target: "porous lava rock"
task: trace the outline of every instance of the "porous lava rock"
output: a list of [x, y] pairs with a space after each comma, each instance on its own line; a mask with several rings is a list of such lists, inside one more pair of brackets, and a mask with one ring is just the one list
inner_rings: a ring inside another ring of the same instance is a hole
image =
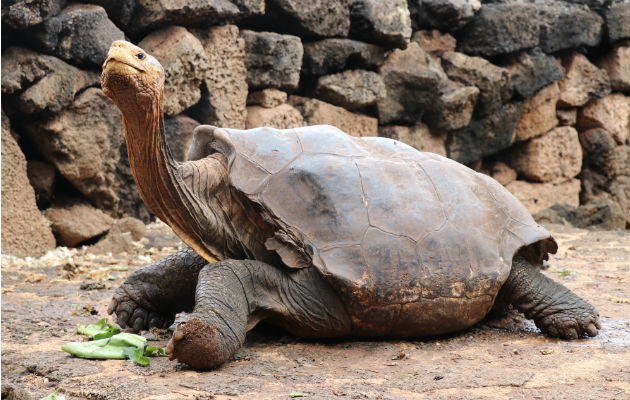
[[323, 76], [319, 78], [314, 92], [316, 97], [328, 102], [351, 110], [368, 106], [373, 104], [386, 97], [386, 90], [381, 76], [375, 72], [362, 70], [348, 70], [341, 73]]
[[510, 71], [510, 78], [514, 91], [524, 99], [532, 95], [540, 89], [555, 81], [562, 79], [564, 75], [559, 63], [552, 57], [545, 54], [538, 47], [533, 49], [520, 52], [515, 55], [510, 56], [504, 67]]
[[445, 144], [447, 135], [446, 131], [433, 129], [432, 131], [426, 124], [419, 123], [413, 126], [392, 125], [379, 127], [379, 136], [395, 139], [407, 144], [421, 151], [431, 152], [439, 155], [446, 156], [446, 149]]
[[247, 114], [246, 127], [249, 129], [265, 126], [272, 127], [279, 129], [287, 129], [299, 127], [305, 125], [302, 115], [297, 109], [288, 104], [281, 104], [272, 108], [268, 108], [259, 106], [251, 106], [247, 107]]
[[332, 125], [353, 136], [378, 136], [378, 119], [361, 114], [348, 111], [344, 109], [316, 99], [305, 98], [298, 96], [291, 96], [288, 103], [299, 110], [303, 117], [307, 125]]
[[319, 41], [304, 43], [303, 48], [304, 57], [303, 58], [302, 73], [307, 76], [319, 76], [339, 72], [345, 69], [362, 69], [375, 70], [383, 64], [385, 57], [385, 49], [380, 46], [350, 39], [338, 38], [327, 38]]
[[316, 1], [308, 0], [266, 0], [266, 13], [270, 16], [277, 22], [285, 26], [285, 30], [301, 36], [309, 38], [326, 37], [343, 37], [347, 36], [350, 28], [350, 14], [348, 0], [320, 0]]
[[370, 42], [380, 44], [386, 47], [392, 47], [405, 48], [409, 42], [412, 32], [410, 14], [407, 5], [407, 0], [391, 0], [387, 1], [375, 0], [350, 0], [350, 11], [351, 25], [350, 34], [354, 37]]
[[590, 99], [607, 96], [611, 90], [610, 82], [607, 73], [594, 65], [583, 55], [579, 53], [574, 53], [564, 60], [563, 65], [566, 70], [565, 78], [560, 81], [560, 97], [558, 101], [559, 106], [564, 107], [573, 107], [585, 105]]
[[65, 246], [72, 247], [98, 237], [108, 232], [113, 223], [113, 219], [98, 209], [85, 202], [67, 200], [54, 205], [45, 211], [45, 215], [51, 225], [52, 230], [60, 245]]

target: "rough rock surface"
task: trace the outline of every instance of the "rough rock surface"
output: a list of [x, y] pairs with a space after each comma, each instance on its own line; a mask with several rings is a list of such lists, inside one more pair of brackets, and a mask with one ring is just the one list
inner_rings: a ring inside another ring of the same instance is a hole
[[168, 145], [174, 157], [177, 161], [186, 161], [189, 147], [193, 139], [193, 130], [201, 124], [199, 122], [185, 115], [179, 115], [171, 118], [165, 118], [165, 133]]
[[316, 99], [311, 99], [292, 95], [289, 99], [289, 103], [299, 110], [303, 117], [307, 125], [332, 125], [353, 136], [377, 136], [378, 132], [378, 119], [364, 115], [350, 112], [344, 109]]
[[126, 217], [115, 221], [105, 236], [95, 244], [90, 246], [88, 251], [93, 254], [105, 254], [109, 253], [118, 255], [124, 252], [129, 252], [133, 250], [133, 241], [140, 241], [144, 236], [146, 231], [146, 227], [142, 221], [132, 217]]
[[598, 127], [608, 131], [619, 144], [625, 143], [630, 136], [630, 98], [619, 93], [615, 93], [602, 98], [593, 100], [584, 107], [579, 110], [577, 121], [577, 127], [581, 130]]
[[412, 126], [406, 126], [392, 125], [379, 127], [379, 136], [395, 139], [407, 144], [421, 151], [431, 152], [439, 155], [446, 156], [446, 149], [445, 144], [447, 135], [445, 131], [437, 130], [430, 130], [427, 125], [420, 123], [418, 125]]
[[244, 40], [239, 36], [239, 28], [233, 24], [217, 27], [213, 27], [203, 31], [199, 30], [193, 32], [200, 39], [208, 59], [208, 68], [202, 89], [201, 100], [193, 111], [193, 115], [204, 124], [240, 129], [244, 128], [246, 113], [245, 109], [248, 92], [245, 62]]
[[427, 111], [424, 115], [423, 120], [432, 126], [439, 129], [450, 130], [462, 128], [469, 124], [473, 115], [479, 93], [479, 89], [474, 86], [466, 86], [457, 82], [446, 81], [441, 83], [440, 94], [433, 104], [427, 106]]
[[100, 208], [116, 211], [119, 199], [117, 192], [120, 183], [115, 171], [120, 157], [120, 147], [123, 141], [123, 131], [122, 120], [119, 110], [99, 89], [90, 88], [78, 95], [71, 106], [47, 120], [26, 125], [25, 130], [30, 140], [67, 180], [94, 204]]
[[491, 164], [488, 169], [489, 175], [500, 183], [505, 186], [516, 180], [517, 176], [517, 172], [506, 164], [500, 161], [496, 161]]
[[[190, 26], [197, 25], [201, 23], [212, 24], [232, 18], [240, 14], [239, 8], [232, 2], [225, 0], [158, 0], [154, 1], [135, 1], [133, 4], [133, 12], [127, 19], [124, 25], [127, 30], [134, 35], [153, 29], [167, 25], [181, 25]], [[99, 0], [103, 2], [107, 2], [107, 0]]]
[[348, 109], [354, 109], [363, 107], [374, 104], [386, 97], [386, 90], [382, 79], [379, 74], [370, 71], [360, 70], [348, 70], [341, 73], [323, 76], [319, 78], [314, 93], [317, 98]]
[[161, 63], [165, 70], [164, 111], [166, 115], [176, 115], [187, 109], [198, 102], [201, 97], [200, 85], [208, 75], [208, 60], [201, 42], [184, 27], [174, 26], [153, 32], [140, 42], [139, 46], [151, 54]]
[[556, 115], [559, 125], [564, 126], [572, 126], [576, 124], [577, 118], [577, 108], [571, 109], [556, 109]]
[[303, 54], [303, 50], [300, 38], [296, 36], [285, 35], [269, 32], [256, 32], [244, 29], [241, 34], [245, 41], [245, 64], [247, 71], [247, 83], [250, 88], [264, 88], [268, 87], [289, 90], [298, 88]]
[[626, 92], [630, 92], [630, 46], [617, 46], [608, 52], [598, 64], [599, 68], [607, 72], [609, 78], [611, 83], [611, 87], [613, 91]]
[[50, 222], [52, 230], [60, 245], [70, 247], [75, 246], [104, 234], [110, 229], [113, 223], [113, 219], [101, 211], [86, 203], [73, 201], [55, 204], [50, 208], [45, 211], [45, 216]]
[[38, 45], [47, 52], [70, 62], [93, 67], [100, 66], [105, 60], [112, 41], [124, 39], [124, 33], [119, 29], [108, 19], [106, 11], [101, 7], [93, 5], [81, 4], [74, 4], [65, 8], [56, 16], [46, 21], [35, 30], [34, 37]]
[[559, 91], [558, 84], [555, 82], [541, 89], [525, 101], [515, 129], [516, 140], [521, 141], [542, 135], [558, 125], [556, 109], [556, 104], [559, 97]]
[[34, 190], [37, 203], [39, 208], [45, 208], [50, 203], [53, 198], [56, 178], [56, 169], [50, 164], [45, 162], [34, 160], [29, 160], [27, 163], [27, 175], [30, 183]]
[[2, 212], [1, 218], [2, 222], [1, 239], [2, 254], [9, 254], [20, 257], [38, 257], [55, 248], [55, 239], [47, 222], [38, 209], [36, 203], [35, 194], [29, 182], [27, 175], [27, 165], [26, 160], [17, 142], [11, 133], [10, 123], [2, 112], [1, 148], [2, 168], [1, 175], [2, 189], [1, 204]]
[[550, 131], [544, 135], [530, 140], [510, 151], [506, 159], [510, 165], [522, 176], [534, 181], [558, 183], [573, 178], [580, 173], [582, 165], [582, 151], [577, 131], [571, 127], [560, 127]]
[[286, 103], [288, 97], [287, 93], [279, 90], [270, 88], [258, 91], [250, 92], [247, 98], [247, 105], [259, 105], [266, 108], [271, 108], [276, 107], [282, 104]]
[[351, 35], [366, 41], [381, 44], [388, 47], [394, 47], [405, 48], [409, 42], [412, 32], [410, 14], [408, 9], [406, 0], [392, 0], [388, 1], [374, 0], [350, 0]]
[[316, 42], [304, 43], [303, 49], [304, 55], [303, 59], [302, 72], [308, 76], [319, 76], [339, 72], [345, 69], [364, 69], [375, 70], [383, 64], [385, 56], [385, 49], [379, 46], [351, 39], [335, 38], [328, 38]]
[[526, 208], [531, 214], [535, 214], [556, 204], [567, 204], [573, 207], [579, 206], [580, 183], [580, 179], [572, 179], [558, 184], [546, 183], [534, 183], [521, 180], [516, 180], [505, 186]]
[[411, 40], [419, 44], [424, 51], [434, 56], [439, 56], [443, 53], [449, 51], [455, 51], [456, 47], [456, 41], [454, 37], [447, 33], [443, 33], [436, 29], [431, 30], [421, 30], [413, 33]]
[[96, 86], [99, 81], [98, 73], [83, 71], [78, 69], [53, 56], [43, 55], [21, 47], [10, 47], [2, 54], [2, 92], [17, 95], [16, 102], [19, 110], [26, 113], [38, 113], [44, 111], [51, 113], [55, 113], [68, 106], [74, 99], [76, 93], [89, 86]]
[[540, 24], [540, 38], [539, 45], [545, 53], [554, 53], [562, 49], [575, 48], [581, 46], [595, 46], [599, 44], [603, 37], [603, 20], [601, 16], [594, 11], [579, 5], [574, 5], [558, 2], [550, 2], [546, 4], [538, 4], [537, 7], [539, 14], [537, 19]]
[[281, 104], [273, 108], [269, 108], [258, 106], [251, 106], [247, 107], [247, 113], [246, 128], [248, 129], [265, 126], [274, 127], [278, 129], [286, 129], [298, 127], [305, 125], [302, 115], [297, 109], [288, 104]]
[[510, 72], [511, 82], [515, 92], [523, 98], [527, 98], [543, 87], [555, 81], [563, 78], [563, 72], [558, 62], [552, 57], [545, 54], [538, 47], [534, 49], [520, 52], [516, 55], [509, 57], [509, 61], [504, 65]]
[[514, 143], [514, 131], [520, 111], [522, 107], [522, 103], [508, 103], [499, 110], [486, 118], [479, 120], [472, 120], [468, 126], [451, 132], [447, 145], [448, 156], [457, 161], [463, 163], [469, 163], [478, 160], [482, 157], [496, 153], [509, 147]]
[[2, 23], [16, 29], [25, 29], [39, 24], [45, 21], [51, 17], [59, 13], [61, 9], [65, 6], [67, 0], [41, 0], [37, 1], [29, 0], [15, 0], [2, 3]]
[[606, 23], [608, 42], [614, 42], [626, 39], [630, 39], [630, 25], [628, 22], [630, 19], [630, 2], [624, 1], [618, 1], [611, 6], [603, 11], [604, 18]]
[[582, 106], [591, 99], [606, 96], [611, 91], [610, 82], [605, 71], [601, 70], [595, 66], [584, 56], [578, 53], [574, 53], [566, 59], [563, 64], [566, 71], [564, 79], [560, 81], [560, 97], [557, 103], [563, 107], [571, 107]]
[[271, 16], [280, 23], [286, 26], [285, 30], [299, 35], [311, 38], [318, 37], [334, 37], [332, 36], [344, 37], [348, 35], [350, 24], [350, 16], [348, 4], [348, 0], [321, 0], [317, 1], [305, 0], [267, 0], [266, 5], [266, 13]]
[[498, 67], [480, 57], [469, 57], [464, 54], [455, 52], [446, 52], [442, 54], [442, 67], [451, 80], [465, 84], [475, 86], [479, 89], [479, 94], [475, 111], [476, 117], [483, 117], [488, 115], [498, 109], [512, 97], [512, 88], [508, 69]]
[[540, 29], [537, 19], [537, 11], [534, 5], [520, 2], [510, 3], [486, 4], [474, 16], [465, 30], [456, 35], [459, 51], [467, 54], [489, 56], [512, 53], [524, 49], [532, 48], [538, 45]]
[[422, 0], [417, 12], [414, 16], [415, 24], [419, 26], [425, 26], [438, 28], [443, 31], [454, 32], [460, 29], [474, 17], [475, 8], [481, 5], [477, 2], [468, 0]]
[[387, 91], [387, 97], [378, 102], [379, 119], [381, 124], [386, 124], [399, 121], [409, 123], [420, 121], [425, 111], [434, 105], [439, 94], [443, 82], [449, 80], [439, 64], [435, 61], [415, 42], [411, 42], [405, 50], [393, 50], [379, 70]]
[[605, 199], [593, 200], [576, 208], [565, 204], [556, 204], [549, 208], [541, 211], [534, 215], [535, 220], [540, 223], [564, 223], [568, 222], [577, 227], [582, 228], [588, 228], [592, 230], [612, 230], [625, 229], [626, 225], [626, 220], [620, 205], [610, 199]]

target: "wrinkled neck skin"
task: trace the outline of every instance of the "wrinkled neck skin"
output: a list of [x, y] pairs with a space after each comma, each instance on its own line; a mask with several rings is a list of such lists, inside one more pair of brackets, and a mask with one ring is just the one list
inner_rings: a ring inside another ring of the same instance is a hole
[[[153, 90], [148, 85], [139, 90], [133, 88], [118, 90], [112, 98], [122, 112], [130, 165], [140, 194], [147, 207], [159, 218], [168, 224], [184, 242], [207, 260], [212, 261], [226, 257], [225, 248], [217, 246], [207, 246], [203, 238], [214, 233], [207, 230], [219, 230], [220, 225], [215, 214], [206, 205], [202, 204], [183, 180], [180, 171], [182, 165], [172, 157], [165, 140], [162, 101], [162, 91]], [[224, 241], [218, 238], [218, 242]]]

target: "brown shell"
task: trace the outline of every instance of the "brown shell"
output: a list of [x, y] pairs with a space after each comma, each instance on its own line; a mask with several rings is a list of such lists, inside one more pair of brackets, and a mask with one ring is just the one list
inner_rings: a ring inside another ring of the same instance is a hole
[[[443, 323], [445, 312], [454, 317], [452, 330], [459, 329], [457, 319], [477, 321], [487, 313], [498, 291], [509, 275], [513, 256], [519, 248], [546, 239], [553, 241], [547, 231], [536, 223], [521, 203], [496, 181], [449, 159], [430, 153], [422, 153], [400, 142], [384, 138], [364, 138], [352, 137], [331, 126], [314, 126], [288, 130], [261, 128], [250, 130], [214, 129], [210, 146], [227, 156], [229, 177], [232, 185], [262, 207], [264, 214], [278, 226], [278, 234], [268, 245], [279, 253], [290, 267], [304, 267], [306, 258], [337, 287], [355, 318], [374, 322], [375, 326], [364, 326], [369, 333], [386, 321], [404, 331], [409, 318], [424, 318], [427, 325]], [[442, 328], [434, 327], [424, 331], [409, 331], [408, 336], [443, 332]]]

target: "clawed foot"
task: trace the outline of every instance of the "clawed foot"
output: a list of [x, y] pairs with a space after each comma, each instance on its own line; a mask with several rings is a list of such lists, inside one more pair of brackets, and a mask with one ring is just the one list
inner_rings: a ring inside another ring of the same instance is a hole
[[159, 313], [151, 310], [147, 307], [140, 304], [134, 298], [130, 293], [130, 289], [123, 285], [116, 291], [108, 308], [108, 314], [116, 314], [117, 323], [123, 328], [131, 327], [135, 332], [146, 330], [152, 327], [163, 328], [167, 328], [173, 323], [174, 315]]
[[601, 325], [598, 319], [599, 315], [596, 309], [589, 304], [585, 303], [581, 307], [572, 309], [567, 309], [554, 313], [548, 315], [542, 318], [535, 320], [536, 325], [544, 333], [552, 337], [559, 337], [563, 339], [574, 340], [586, 336], [595, 337], [598, 333], [598, 329], [601, 329]]
[[180, 362], [187, 364], [194, 368], [204, 370], [212, 369], [224, 363], [230, 355], [226, 355], [221, 342], [218, 331], [212, 326], [198, 318], [188, 314], [184, 314], [177, 317], [175, 324], [177, 327], [172, 337], [167, 346], [166, 351], [171, 361], [176, 359]]

